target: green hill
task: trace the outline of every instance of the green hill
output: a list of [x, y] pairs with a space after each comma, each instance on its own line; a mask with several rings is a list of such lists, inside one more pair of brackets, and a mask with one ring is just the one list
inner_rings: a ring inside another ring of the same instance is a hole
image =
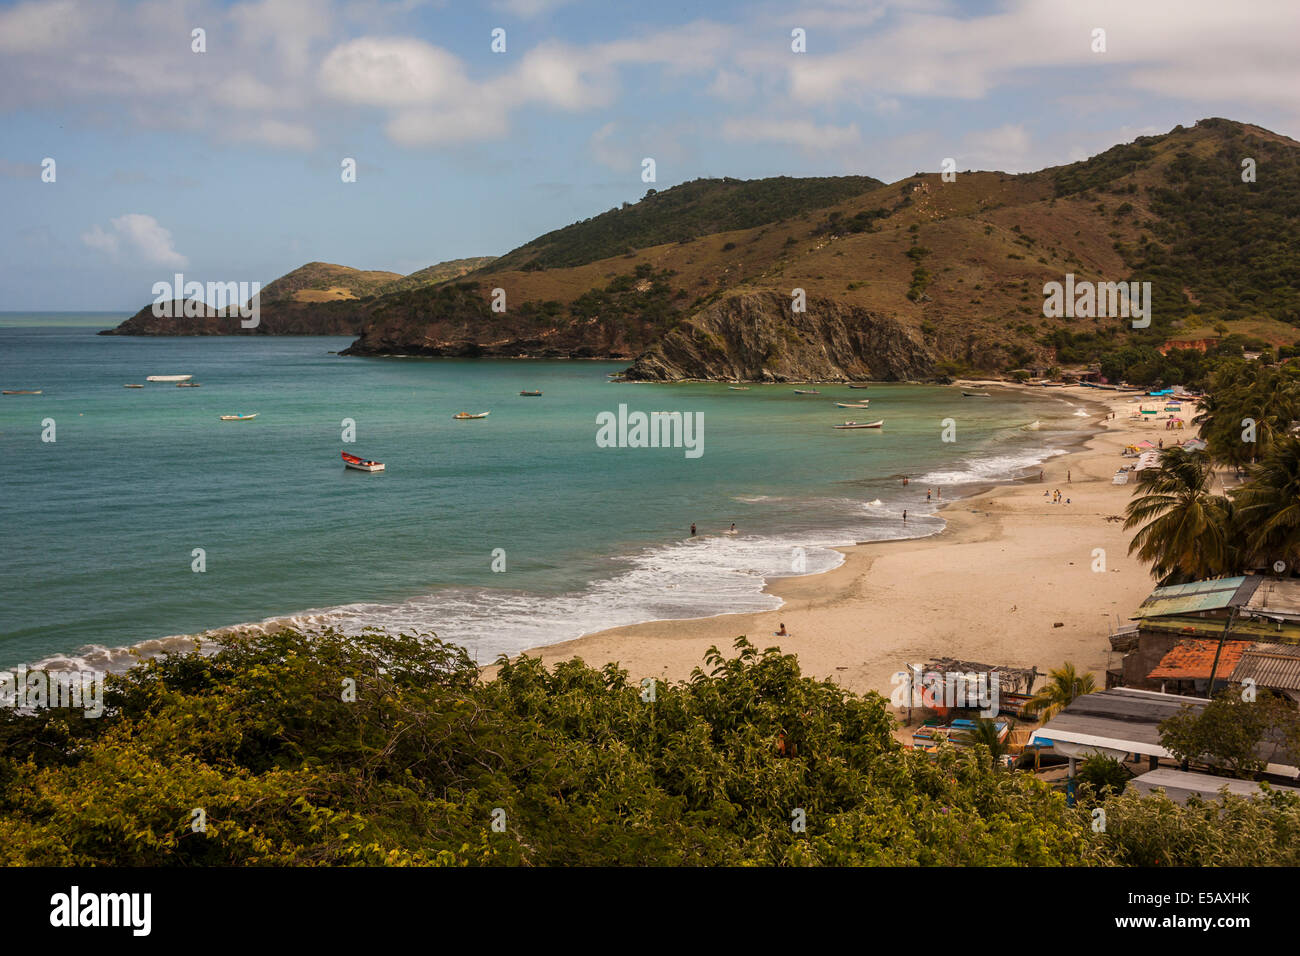
[[525, 268], [556, 268], [576, 266], [668, 242], [686, 242], [710, 234], [757, 227], [830, 206], [883, 185], [879, 180], [864, 176], [814, 178], [776, 177], [749, 181], [733, 179], [699, 179], [664, 190], [650, 189], [642, 200], [545, 234], [495, 261], [489, 271]]
[[379, 295], [407, 291], [429, 285], [435, 285], [465, 276], [469, 273], [487, 266], [497, 260], [494, 256], [482, 256], [444, 261], [417, 271], [388, 284], [379, 290]]

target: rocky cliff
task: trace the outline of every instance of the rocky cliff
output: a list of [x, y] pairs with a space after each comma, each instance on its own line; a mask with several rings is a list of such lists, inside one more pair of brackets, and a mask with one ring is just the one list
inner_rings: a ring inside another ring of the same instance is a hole
[[323, 303], [304, 303], [289, 301], [264, 303], [259, 306], [258, 326], [244, 329], [238, 314], [184, 316], [184, 302], [175, 300], [170, 317], [153, 315], [153, 305], [147, 306], [115, 328], [101, 331], [101, 335], [176, 336], [249, 335], [357, 335], [364, 323], [365, 314], [358, 301], [344, 301]]
[[806, 312], [793, 313], [790, 298], [775, 292], [754, 291], [734, 294], [698, 312], [665, 336], [660, 343], [638, 357], [625, 376], [631, 380], [666, 381], [686, 379], [764, 381], [830, 381], [895, 380], [928, 377], [933, 375], [935, 358], [899, 321], [877, 312], [823, 298], [808, 299]]
[[340, 354], [360, 356], [389, 355], [452, 357], [610, 358], [627, 360], [645, 348], [648, 342], [624, 323], [594, 318], [585, 320], [560, 313], [551, 314], [526, 306], [502, 314], [491, 311], [489, 293], [474, 282], [448, 284], [385, 297], [374, 305], [357, 341]]

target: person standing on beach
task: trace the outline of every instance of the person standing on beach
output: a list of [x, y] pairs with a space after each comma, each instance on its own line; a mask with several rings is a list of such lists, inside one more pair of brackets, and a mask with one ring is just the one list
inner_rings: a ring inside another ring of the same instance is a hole
[[932, 497], [932, 493], [930, 489], [927, 489], [927, 502], [931, 501]]
[[692, 537], [695, 536], [697, 531], [695, 522], [690, 525], [690, 534]]
[[1038, 479], [1040, 482], [1044, 480], [1044, 471], [1040, 469], [1039, 479]]
[[902, 519], [904, 524], [906, 524], [907, 518], [907, 511], [908, 510], [904, 509], [902, 515]]
[[1071, 483], [1072, 482], [1071, 471], [1067, 469], [1067, 483]]

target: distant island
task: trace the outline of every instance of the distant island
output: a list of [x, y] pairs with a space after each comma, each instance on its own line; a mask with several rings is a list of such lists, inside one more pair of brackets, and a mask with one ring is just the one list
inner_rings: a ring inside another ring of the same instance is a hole
[[[262, 291], [260, 325], [243, 330], [235, 317], [157, 319], [149, 306], [105, 335], [325, 334], [358, 336], [345, 355], [598, 358], [629, 361], [627, 378], [642, 380], [846, 381], [939, 378], [976, 373], [1041, 372], [1058, 363], [1091, 364], [1113, 377], [1157, 381], [1168, 372], [1165, 355], [1175, 348], [1291, 348], [1300, 337], [1300, 196], [1294, 188], [1300, 168], [1300, 143], [1250, 124], [1209, 119], [1112, 148], [1088, 160], [1026, 174], [990, 172], [920, 173], [889, 185], [870, 177], [703, 179], [675, 186], [539, 237], [505, 255], [440, 263], [405, 277], [315, 262], [273, 281]], [[1110, 316], [1044, 317], [1043, 289], [1069, 275], [1092, 283], [1151, 282], [1151, 322], [1145, 329]], [[1243, 156], [1267, 172], [1251, 182], [1242, 177]]]

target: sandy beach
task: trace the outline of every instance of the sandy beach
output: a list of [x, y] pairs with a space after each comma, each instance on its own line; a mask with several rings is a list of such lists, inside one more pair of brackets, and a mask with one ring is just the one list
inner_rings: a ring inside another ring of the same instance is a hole
[[[737, 636], [745, 635], [760, 648], [775, 646], [797, 655], [804, 673], [833, 680], [857, 692], [891, 690], [890, 676], [909, 664], [923, 664], [942, 656], [991, 664], [1037, 666], [1041, 674], [1068, 661], [1104, 682], [1109, 647], [1107, 637], [1117, 618], [1124, 622], [1155, 585], [1146, 567], [1127, 555], [1130, 534], [1108, 516], [1122, 515], [1134, 486], [1112, 484], [1114, 472], [1135, 459], [1120, 457], [1125, 445], [1143, 440], [1171, 444], [1194, 437], [1192, 404], [1186, 402], [1178, 415], [1190, 423], [1180, 431], [1165, 429], [1166, 412], [1132, 421], [1136, 397], [1073, 385], [1050, 390], [1088, 409], [1088, 418], [1079, 417], [1081, 435], [1091, 435], [1078, 449], [1047, 461], [1042, 482], [1037, 474], [941, 505], [926, 504], [924, 485], [909, 484], [917, 500], [914, 513], [940, 511], [947, 525], [942, 532], [925, 538], [867, 543], [844, 549], [846, 562], [829, 573], [770, 581], [766, 589], [786, 602], [776, 611], [648, 623], [613, 629], [527, 652], [549, 663], [578, 657], [595, 666], [615, 661], [637, 678], [686, 679], [711, 644], [728, 651]], [[1104, 551], [1104, 571], [1094, 570], [1096, 548]], [[1146, 408], [1163, 408], [1162, 400], [1145, 398]], [[1053, 504], [1050, 492], [1060, 489], [1063, 504]], [[774, 635], [783, 621], [789, 634]]]

